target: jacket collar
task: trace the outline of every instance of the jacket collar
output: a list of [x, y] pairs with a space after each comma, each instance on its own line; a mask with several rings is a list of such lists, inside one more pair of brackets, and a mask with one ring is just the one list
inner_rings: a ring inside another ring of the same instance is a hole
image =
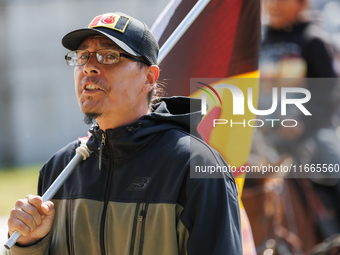
[[196, 136], [200, 137], [197, 128], [202, 116], [200, 110], [201, 104], [201, 100], [184, 97], [172, 97], [170, 98], [162, 98], [160, 103], [154, 105], [154, 111], [153, 112], [143, 116], [137, 121], [128, 125], [104, 131], [99, 128], [98, 124], [93, 125], [90, 130], [91, 136], [87, 144], [90, 150], [97, 152], [99, 147], [101, 146], [103, 135], [105, 136], [105, 143], [103, 152], [103, 156], [107, 157], [110, 151], [115, 158], [121, 158], [133, 155], [143, 149], [161, 132], [171, 129], [181, 129]]

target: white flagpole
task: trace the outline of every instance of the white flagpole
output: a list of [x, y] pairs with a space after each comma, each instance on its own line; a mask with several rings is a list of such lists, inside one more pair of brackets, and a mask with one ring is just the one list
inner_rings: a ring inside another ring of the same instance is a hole
[[160, 64], [175, 45], [190, 26], [204, 9], [210, 1], [211, 0], [199, 0], [183, 20], [163, 45], [161, 49], [160, 50], [158, 57], [158, 64]]

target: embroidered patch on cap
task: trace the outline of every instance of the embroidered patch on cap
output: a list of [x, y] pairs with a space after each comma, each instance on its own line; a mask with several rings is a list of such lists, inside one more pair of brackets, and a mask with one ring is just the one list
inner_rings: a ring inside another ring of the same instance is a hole
[[126, 27], [130, 20], [130, 18], [113, 13], [109, 13], [101, 15], [100, 15], [94, 18], [88, 27], [88, 28], [101, 27], [105, 27], [116, 30], [120, 32], [124, 33]]

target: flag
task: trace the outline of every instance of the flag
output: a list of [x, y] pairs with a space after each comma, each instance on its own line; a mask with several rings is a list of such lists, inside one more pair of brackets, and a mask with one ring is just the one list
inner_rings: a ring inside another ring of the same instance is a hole
[[[200, 98], [205, 91], [199, 88], [192, 90], [190, 84], [190, 78], [209, 78], [212, 82], [206, 85], [213, 87], [217, 84], [227, 84], [232, 80], [237, 83], [243, 94], [247, 95], [247, 88], [251, 87], [253, 91], [253, 103], [255, 108], [257, 104], [259, 79], [258, 63], [260, 38], [260, 0], [211, 0], [199, 16], [160, 64], [160, 80], [166, 83], [165, 91], [168, 96], [180, 95]], [[229, 91], [215, 89], [220, 97], [221, 104], [214, 103], [208, 96], [207, 101], [209, 108], [198, 129], [206, 142], [214, 148], [223, 156], [227, 163], [233, 166], [238, 170], [234, 173], [239, 190], [239, 200], [241, 197], [245, 174], [239, 171], [241, 167], [246, 165], [251, 146], [253, 127], [234, 128], [229, 126], [221, 125], [215, 127], [211, 126], [211, 119], [230, 119], [233, 99]], [[161, 47], [197, 2], [197, 0], [171, 0], [151, 28]], [[251, 234], [250, 225], [241, 202], [241, 211], [244, 254], [256, 254]], [[233, 122], [241, 122], [255, 117], [249, 110], [245, 110], [244, 115], [233, 116]]]

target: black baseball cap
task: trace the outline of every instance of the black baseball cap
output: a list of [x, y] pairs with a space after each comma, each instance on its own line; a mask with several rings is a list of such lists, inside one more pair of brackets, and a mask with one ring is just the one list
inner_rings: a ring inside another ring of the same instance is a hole
[[158, 44], [154, 36], [146, 24], [121, 12], [115, 13], [108, 13], [96, 16], [86, 28], [75, 30], [65, 35], [62, 40], [62, 45], [66, 48], [72, 51], [77, 49], [86, 37], [94, 35], [102, 35], [106, 37], [127, 53], [137, 57], [143, 57], [148, 63], [157, 65], [157, 60], [159, 49]]

